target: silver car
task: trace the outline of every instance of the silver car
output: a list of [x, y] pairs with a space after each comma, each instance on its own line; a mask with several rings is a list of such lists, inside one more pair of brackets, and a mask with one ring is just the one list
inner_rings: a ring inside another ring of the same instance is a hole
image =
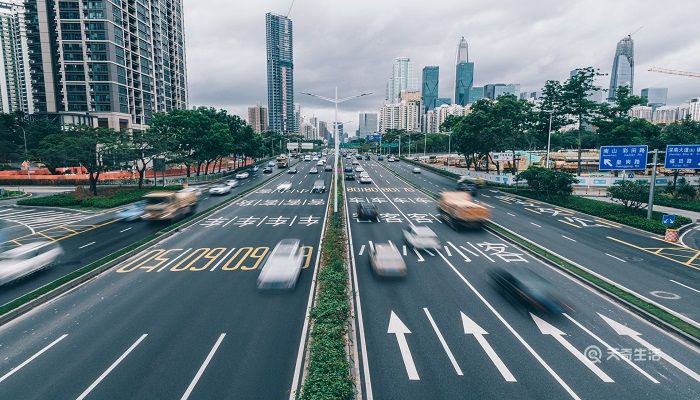
[[60, 246], [51, 242], [42, 241], [31, 243], [0, 253], [0, 286], [41, 270], [53, 264], [64, 252]]
[[262, 290], [267, 289], [293, 289], [295, 286], [301, 271], [303, 260], [303, 256], [299, 239], [284, 239], [277, 244], [270, 254], [261, 270], [257, 280], [257, 288]]
[[398, 249], [394, 246], [388, 243], [378, 243], [369, 247], [369, 254], [370, 264], [374, 273], [383, 276], [405, 276], [407, 273], [406, 265]]
[[440, 247], [440, 243], [436, 234], [429, 227], [421, 226], [408, 226], [403, 229], [403, 234], [405, 242], [415, 249], [436, 249]]

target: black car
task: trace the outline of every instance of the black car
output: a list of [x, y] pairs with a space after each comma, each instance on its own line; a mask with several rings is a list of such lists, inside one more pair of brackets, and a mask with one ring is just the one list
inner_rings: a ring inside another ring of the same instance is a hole
[[469, 192], [472, 196], [476, 196], [477, 194], [477, 187], [475, 183], [467, 181], [463, 182], [461, 182], [457, 184], [457, 190]]
[[368, 155], [366, 155], [365, 158], [365, 160], [371, 160], [370, 156]]
[[264, 167], [262, 171], [264, 175], [265, 174], [268, 174], [273, 172], [273, 169], [271, 167], [267, 166], [265, 167]]
[[507, 270], [501, 268], [497, 268], [488, 273], [500, 289], [526, 305], [527, 307], [538, 311], [556, 314], [561, 313], [565, 311], [565, 304], [559, 300], [550, 284], [538, 275], [531, 271], [525, 268], [514, 268]]
[[344, 168], [344, 172], [346, 173], [353, 172], [353, 167], [348, 165], [347, 164]]
[[377, 161], [383, 161], [384, 159], [384, 157], [380, 155], [378, 156], [377, 157]]
[[345, 180], [355, 180], [355, 174], [352, 172], [346, 172], [345, 175]]
[[296, 168], [290, 168], [287, 173], [290, 174], [297, 174], [297, 172], [298, 172]]
[[375, 204], [362, 203], [357, 203], [357, 218], [361, 220], [378, 220], [378, 210]]

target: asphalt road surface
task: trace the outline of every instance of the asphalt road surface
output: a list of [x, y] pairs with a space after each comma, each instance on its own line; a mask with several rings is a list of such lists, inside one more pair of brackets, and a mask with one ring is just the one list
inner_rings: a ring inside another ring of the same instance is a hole
[[[687, 399], [700, 397], [700, 360], [698, 350], [650, 324], [555, 269], [540, 262], [504, 240], [484, 230], [455, 232], [437, 217], [435, 202], [427, 195], [406, 184], [374, 161], [360, 161], [373, 180], [373, 185], [346, 180], [346, 198], [350, 218], [353, 276], [361, 385], [364, 399], [552, 398], [561, 399], [623, 398], [628, 399]], [[511, 269], [528, 269], [547, 281], [566, 305], [565, 313], [552, 315], [528, 308], [496, 288], [488, 273], [496, 267]], [[368, 248], [387, 241], [398, 248], [407, 264], [408, 276], [397, 279], [380, 279], [370, 270]], [[401, 228], [407, 225], [428, 226], [438, 235], [442, 246], [436, 251], [415, 251], [404, 244]], [[380, 210], [379, 222], [358, 221], [353, 215], [357, 202], [375, 203]], [[422, 175], [413, 179], [421, 186], [430, 188], [430, 181], [422, 182]], [[532, 238], [534, 229], [520, 231]]]

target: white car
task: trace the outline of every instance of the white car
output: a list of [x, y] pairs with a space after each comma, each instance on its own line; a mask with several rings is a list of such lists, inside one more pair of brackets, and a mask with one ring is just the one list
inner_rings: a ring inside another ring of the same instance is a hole
[[43, 241], [39, 241], [20, 246], [4, 252], [0, 254], [0, 285], [8, 283], [43, 269], [54, 263], [63, 253], [62, 247], [54, 243]]
[[276, 165], [277, 164], [273, 161], [269, 161], [267, 165], [269, 167], [275, 167]]
[[392, 157], [388, 157], [387, 162], [393, 162], [396, 160]]
[[324, 193], [326, 190], [325, 184], [324, 180], [320, 179], [319, 179], [315, 181], [311, 191], [311, 193]]
[[233, 188], [239, 185], [239, 181], [235, 179], [230, 179], [232, 180], [227, 180], [226, 179], [225, 184]]
[[292, 186], [292, 183], [289, 181], [287, 181], [282, 183], [277, 186], [276, 191], [281, 192], [289, 190], [291, 190]]
[[358, 166], [355, 168], [355, 172], [363, 172], [365, 171], [364, 168], [360, 167], [362, 166]]
[[316, 156], [315, 155], [312, 159], [312, 161], [319, 161], [319, 158]]
[[293, 289], [301, 272], [303, 260], [304, 257], [301, 250], [301, 245], [299, 239], [284, 239], [275, 246], [261, 270], [257, 280], [257, 289]]
[[405, 242], [415, 249], [436, 249], [440, 247], [440, 243], [436, 234], [429, 227], [423, 226], [414, 226], [410, 225], [402, 229]]
[[416, 174], [420, 174], [421, 173], [421, 169], [417, 167], [415, 167], [414, 169], [413, 167], [412, 173]]
[[304, 157], [304, 161], [311, 161], [311, 157], [307, 155], [307, 156]]
[[359, 161], [355, 160], [353, 160], [352, 163], [352, 165], [359, 165]]
[[318, 174], [319, 171], [318, 170], [316, 167], [312, 167], [309, 171], [309, 174]]
[[322, 160], [320, 160], [315, 164], [318, 166], [322, 166], [326, 163]]
[[371, 268], [375, 274], [383, 276], [405, 276], [407, 273], [406, 265], [398, 249], [389, 243], [378, 243], [369, 247], [369, 256]]
[[248, 172], [243, 171], [236, 174], [235, 177], [237, 179], [246, 179], [250, 176]]
[[372, 182], [371, 178], [367, 175], [361, 175], [359, 179], [359, 182], [362, 184], [371, 184]]
[[226, 184], [220, 184], [215, 186], [214, 186], [209, 189], [209, 193], [213, 195], [224, 195], [229, 194], [231, 190], [231, 186], [230, 186]]

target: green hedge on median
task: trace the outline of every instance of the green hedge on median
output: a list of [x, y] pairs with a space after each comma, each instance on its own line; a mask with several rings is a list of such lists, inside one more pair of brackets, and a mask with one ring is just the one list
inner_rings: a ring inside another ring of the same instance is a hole
[[[346, 351], [346, 329], [350, 312], [348, 293], [348, 271], [345, 264], [346, 254], [346, 241], [342, 211], [331, 215], [326, 228], [322, 250], [322, 266], [318, 274], [318, 291], [315, 305], [311, 313], [313, 325], [310, 335], [310, 357], [307, 375], [299, 399], [304, 400], [352, 400], [355, 394], [353, 382], [350, 372], [350, 365]], [[338, 190], [338, 200], [342, 205], [342, 190]]]
[[90, 208], [107, 209], [131, 203], [138, 200], [148, 193], [153, 191], [164, 190], [178, 190], [183, 187], [175, 185], [176, 186], [155, 187], [151, 187], [139, 189], [134, 187], [104, 187], [98, 188], [98, 196], [93, 196], [81, 187], [77, 188], [75, 192], [63, 193], [41, 197], [35, 197], [21, 200], [17, 202], [18, 205], [29, 206], [62, 207]]

